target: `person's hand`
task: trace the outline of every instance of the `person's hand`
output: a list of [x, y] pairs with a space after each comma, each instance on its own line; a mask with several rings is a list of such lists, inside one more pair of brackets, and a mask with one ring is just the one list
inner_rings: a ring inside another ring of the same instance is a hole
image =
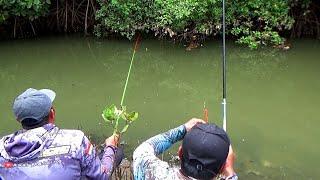
[[117, 147], [119, 142], [120, 136], [117, 134], [113, 134], [113, 135], [106, 139], [105, 142], [106, 146], [111, 145]]
[[222, 170], [222, 174], [226, 176], [226, 177], [231, 176], [235, 174], [235, 172], [233, 168], [234, 163], [235, 159], [235, 153], [234, 153], [231, 145], [230, 144], [229, 151], [226, 161], [225, 165]]
[[196, 118], [194, 118], [190, 119], [187, 123], [184, 124], [186, 128], [187, 132], [188, 131], [195, 125], [199, 123], [204, 123], [202, 124], [206, 123], [204, 120]]

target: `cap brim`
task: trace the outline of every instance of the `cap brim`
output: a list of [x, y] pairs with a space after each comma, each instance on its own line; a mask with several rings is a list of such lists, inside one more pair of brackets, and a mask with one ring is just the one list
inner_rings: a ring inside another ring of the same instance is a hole
[[53, 102], [56, 96], [56, 93], [53, 91], [49, 89], [43, 89], [39, 90], [39, 91], [45, 94], [50, 98], [51, 102]]

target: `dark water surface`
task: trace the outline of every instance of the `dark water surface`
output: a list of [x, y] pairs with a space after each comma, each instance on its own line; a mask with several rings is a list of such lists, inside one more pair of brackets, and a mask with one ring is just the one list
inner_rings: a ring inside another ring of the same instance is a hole
[[[285, 52], [269, 49], [253, 51], [228, 43], [227, 49], [228, 69], [227, 94], [228, 108], [228, 129], [237, 157], [236, 168], [241, 179], [320, 179], [319, 163], [320, 111], [320, 42], [313, 40], [294, 40], [292, 49]], [[98, 40], [74, 37], [49, 37], [32, 40], [23, 40], [0, 42], [0, 125], [0, 135], [11, 133], [19, 128], [19, 124], [15, 121], [11, 108], [13, 99], [26, 88], [52, 88], [57, 94], [55, 105], [57, 115], [56, 124], [63, 128], [80, 128], [95, 140], [101, 141], [102, 137], [106, 137], [112, 134], [111, 129], [105, 126], [101, 117], [101, 111], [107, 105], [120, 103], [123, 88], [132, 52], [132, 41]], [[140, 112], [140, 118], [129, 130], [123, 139], [127, 145], [128, 153], [140, 142], [151, 136], [182, 124], [192, 117], [202, 117], [204, 101], [209, 109], [209, 121], [222, 125], [221, 104], [221, 49], [219, 41], [206, 42], [203, 47], [190, 52], [185, 51], [183, 46], [155, 40], [143, 40], [135, 59], [124, 103], [128, 109]], [[174, 154], [176, 148], [170, 151]]]

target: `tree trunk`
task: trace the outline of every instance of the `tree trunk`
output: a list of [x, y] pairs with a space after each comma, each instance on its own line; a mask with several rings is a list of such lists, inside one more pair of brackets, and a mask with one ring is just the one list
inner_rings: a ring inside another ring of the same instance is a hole
[[15, 16], [14, 26], [13, 37], [16, 38], [16, 30], [17, 18]]
[[56, 0], [56, 16], [57, 28], [60, 33], [60, 29], [59, 16], [59, 0]]
[[87, 4], [85, 18], [85, 27], [84, 31], [85, 35], [88, 35], [87, 31], [88, 25], [87, 26], [88, 16], [89, 4], [90, 0], [87, 0]]
[[34, 36], [36, 36], [36, 34], [35, 30], [31, 21], [28, 22], [30, 23]]
[[67, 0], [65, 0], [65, 24], [64, 31], [67, 32], [68, 24], [68, 5]]

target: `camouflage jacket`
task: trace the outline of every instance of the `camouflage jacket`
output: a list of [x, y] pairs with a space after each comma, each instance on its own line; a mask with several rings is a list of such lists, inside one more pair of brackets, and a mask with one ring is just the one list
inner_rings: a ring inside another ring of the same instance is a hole
[[[184, 125], [178, 127], [170, 130], [166, 132], [155, 136], [142, 143], [141, 145], [137, 147], [133, 154], [133, 166], [134, 178], [137, 180], [141, 180], [145, 179], [152, 180], [167, 180], [184, 179], [191, 180], [195, 178], [183, 176], [180, 172], [180, 167], [174, 167], [170, 166], [167, 162], [161, 160], [156, 156], [159, 155], [171, 147], [175, 142], [182, 140], [186, 133], [186, 129]], [[219, 177], [219, 179], [238, 180], [237, 174], [229, 177]]]
[[80, 179], [83, 177], [90, 179], [109, 179], [112, 172], [114, 159], [117, 148], [109, 146], [105, 148], [103, 156], [101, 160], [97, 156], [95, 149], [83, 132], [78, 130], [64, 130], [59, 128], [52, 124], [47, 124], [42, 127], [29, 130], [20, 130], [11, 135], [5, 136], [0, 140], [0, 180], [13, 180], [46, 179], [50, 180], [65, 179]]

